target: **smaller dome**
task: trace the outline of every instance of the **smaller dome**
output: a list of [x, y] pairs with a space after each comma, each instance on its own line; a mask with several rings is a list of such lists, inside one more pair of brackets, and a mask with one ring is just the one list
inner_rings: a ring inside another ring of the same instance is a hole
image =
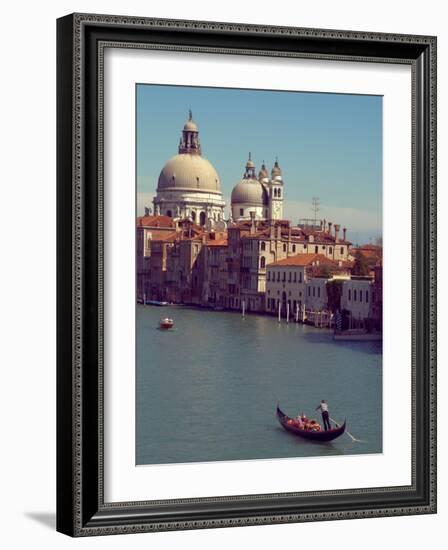
[[253, 168], [255, 168], [255, 165], [251, 158], [251, 154], [249, 151], [249, 155], [248, 160], [246, 164], [246, 169]]
[[277, 176], [281, 176], [282, 174], [281, 168], [280, 168], [277, 160], [276, 160], [273, 169], [272, 167], [271, 176], [273, 177]]
[[244, 204], [254, 206], [264, 206], [268, 204], [268, 200], [267, 193], [263, 185], [257, 179], [241, 179], [233, 189], [231, 195], [231, 201], [232, 205], [239, 204]]
[[268, 178], [269, 178], [268, 172], [265, 165], [264, 160], [258, 175], [258, 179], [261, 180]]
[[198, 132], [198, 127], [194, 121], [192, 120], [188, 120], [185, 124], [183, 129], [185, 130], [183, 131], [193, 131]]

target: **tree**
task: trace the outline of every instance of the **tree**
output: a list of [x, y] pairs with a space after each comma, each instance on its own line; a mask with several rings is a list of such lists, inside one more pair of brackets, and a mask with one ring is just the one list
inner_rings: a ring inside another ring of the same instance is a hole
[[339, 279], [332, 279], [326, 283], [328, 306], [329, 311], [333, 313], [341, 309], [341, 300], [343, 284], [343, 280]]
[[367, 259], [359, 249], [355, 254], [354, 267], [353, 265], [352, 274], [359, 276], [365, 276], [370, 274], [370, 268], [369, 263]]

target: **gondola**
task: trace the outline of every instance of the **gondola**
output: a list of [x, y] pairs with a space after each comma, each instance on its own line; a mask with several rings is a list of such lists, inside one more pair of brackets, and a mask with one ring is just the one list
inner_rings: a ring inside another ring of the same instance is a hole
[[309, 440], [325, 442], [331, 441], [341, 436], [345, 432], [346, 424], [346, 420], [341, 426], [325, 431], [309, 431], [302, 429], [295, 425], [288, 424], [288, 420], [292, 419], [282, 412], [277, 404], [277, 417], [283, 428], [289, 432]]

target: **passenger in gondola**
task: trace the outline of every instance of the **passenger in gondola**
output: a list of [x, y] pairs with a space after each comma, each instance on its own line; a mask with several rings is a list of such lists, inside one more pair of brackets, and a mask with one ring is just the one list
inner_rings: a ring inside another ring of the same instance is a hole
[[328, 405], [325, 400], [321, 400], [321, 402], [317, 408], [316, 406], [316, 410], [321, 410], [322, 418], [324, 426], [325, 431], [333, 429], [331, 427], [329, 416], [329, 414]]

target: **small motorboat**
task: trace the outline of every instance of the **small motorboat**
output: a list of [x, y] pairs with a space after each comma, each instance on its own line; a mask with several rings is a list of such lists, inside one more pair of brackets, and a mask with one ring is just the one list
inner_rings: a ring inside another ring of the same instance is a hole
[[167, 301], [150, 300], [146, 300], [145, 304], [146, 303], [148, 305], [152, 305], [162, 307], [160, 306], [165, 306], [169, 305]]
[[162, 329], [166, 329], [165, 330], [173, 328], [174, 324], [174, 323], [173, 319], [169, 318], [162, 318], [160, 321], [159, 327]]
[[327, 431], [321, 430], [317, 431], [302, 429], [294, 419], [289, 417], [284, 413], [281, 410], [277, 404], [277, 418], [285, 430], [295, 435], [311, 440], [325, 442], [331, 441], [341, 436], [345, 432], [346, 424], [346, 420], [342, 425]]

